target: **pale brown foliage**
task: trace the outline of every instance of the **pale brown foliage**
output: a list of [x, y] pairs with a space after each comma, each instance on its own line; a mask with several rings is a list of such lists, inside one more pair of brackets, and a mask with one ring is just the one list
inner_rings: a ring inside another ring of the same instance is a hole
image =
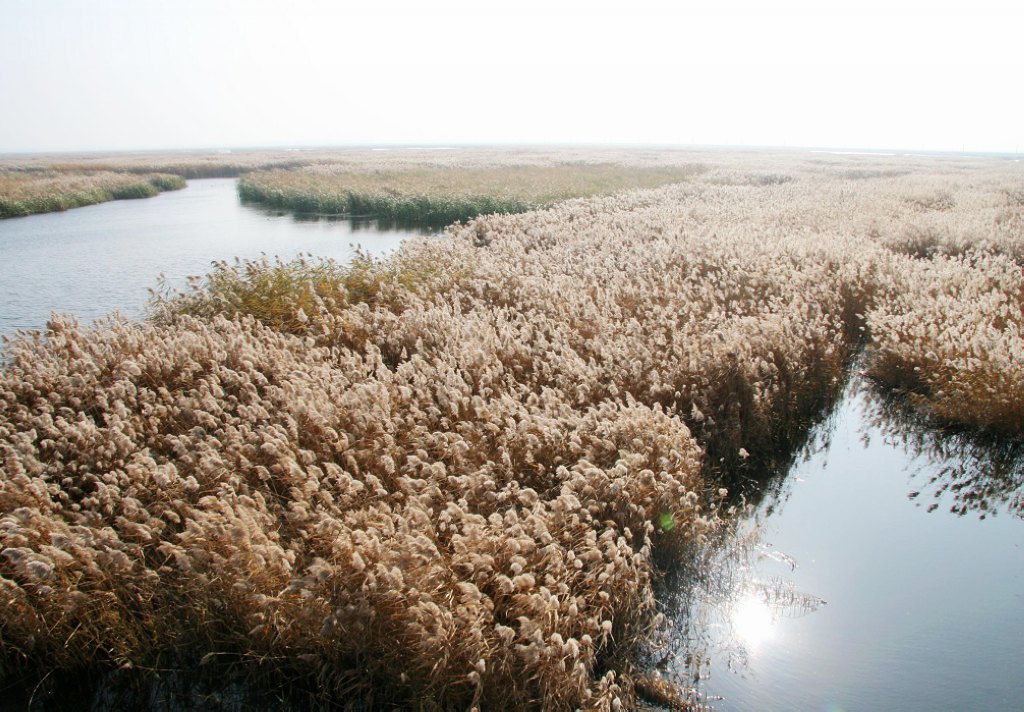
[[167, 329], [116, 323], [101, 331], [85, 331], [60, 319], [49, 324], [46, 343], [21, 343], [10, 351], [2, 389], [3, 488], [0, 492], [6, 655], [19, 652], [58, 667], [71, 667], [100, 655], [119, 661], [144, 660], [152, 648], [244, 649], [254, 656], [305, 656], [339, 682], [357, 674], [361, 685], [398, 685], [394, 692], [454, 702], [482, 698], [581, 702], [601, 695], [593, 671], [613, 640], [642, 636], [652, 622], [649, 553], [657, 517], [667, 512], [689, 535], [701, 531], [702, 506], [694, 495], [700, 454], [682, 422], [648, 406], [607, 403], [577, 410], [554, 390], [536, 393], [482, 370], [475, 385], [451, 363], [414, 356], [392, 371], [372, 346], [364, 353], [332, 352], [248, 321], [181, 319]]
[[[98, 660], [143, 662], [156, 651], [233, 652], [311, 672], [328, 689], [409, 704], [610, 708], [635, 701], [630, 655], [658, 624], [653, 589], [655, 552], [679, 554], [717, 527], [717, 479], [772, 462], [779, 448], [799, 439], [826, 392], [837, 390], [856, 347], [863, 341], [889, 373], [931, 348], [954, 376], [975, 366], [956, 354], [977, 344], [929, 324], [976, 324], [984, 312], [990, 333], [984, 364], [1019, 389], [1012, 339], [1004, 358], [997, 338], [1019, 328], [1019, 279], [1010, 231], [993, 254], [921, 259], [892, 249], [912, 215], [1006, 195], [1007, 176], [993, 169], [986, 188], [964, 187], [952, 172], [934, 201], [934, 176], [895, 175], [886, 164], [839, 171], [820, 160], [781, 165], [752, 158], [687, 184], [562, 203], [546, 211], [479, 218], [439, 239], [412, 240], [387, 262], [222, 265], [188, 293], [157, 302], [152, 324], [112, 322], [90, 331], [62, 318], [9, 347], [0, 377], [0, 568], [5, 658], [64, 668]], [[922, 303], [948, 293], [941, 309]]]

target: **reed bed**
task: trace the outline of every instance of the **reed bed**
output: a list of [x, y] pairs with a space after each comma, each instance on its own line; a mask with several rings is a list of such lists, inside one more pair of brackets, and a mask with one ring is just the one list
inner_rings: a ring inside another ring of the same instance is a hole
[[1024, 436], [1024, 274], [1019, 263], [1002, 254], [972, 251], [956, 256], [939, 255], [925, 261], [907, 260], [900, 275], [901, 286], [893, 299], [877, 305], [866, 317], [873, 341], [866, 371], [877, 382], [904, 394], [909, 401], [922, 407], [939, 422], [987, 430], [1018, 438]]
[[244, 201], [302, 213], [370, 216], [409, 224], [440, 226], [490, 213], [519, 213], [546, 207], [570, 198], [610, 194], [629, 188], [653, 187], [686, 180], [704, 170], [701, 165], [648, 167], [613, 164], [520, 165], [440, 167], [434, 166], [370, 171], [343, 165], [319, 164], [295, 170], [278, 170], [246, 174], [239, 182], [239, 194]]
[[1020, 440], [1024, 435], [1024, 374], [1021, 370], [1024, 248], [1024, 179], [1019, 162], [953, 160], [913, 161], [873, 160], [853, 169], [831, 160], [818, 159], [805, 166], [779, 164], [791, 172], [761, 170], [757, 173], [717, 170], [702, 178], [710, 182], [740, 186], [780, 179], [787, 175], [814, 183], [815, 189], [802, 194], [818, 196], [819, 207], [793, 200], [803, 210], [802, 217], [784, 216], [789, 229], [810, 229], [825, 234], [859, 235], [863, 248], [849, 252], [850, 268], [864, 270], [873, 294], [865, 310], [847, 321], [862, 330], [867, 373], [879, 389], [903, 398], [937, 426], [980, 431], [991, 436]]
[[0, 218], [18, 217], [39, 213], [59, 211], [113, 200], [146, 198], [154, 196], [163, 191], [185, 188], [185, 180], [179, 176], [164, 173], [124, 174], [107, 171], [83, 173], [53, 170], [23, 171], [0, 170]]
[[[611, 703], [618, 689], [610, 662], [612, 643], [642, 637], [654, 616], [648, 560], [659, 520], [672, 521], [675, 536], [694, 536], [710, 525], [696, 495], [700, 454], [682, 423], [659, 410], [626, 403], [577, 410], [557, 394], [506, 386], [498, 373], [477, 372], [478, 384], [448, 363], [416, 357], [391, 371], [376, 350], [332, 352], [249, 321], [182, 319], [169, 328], [114, 325], [100, 334], [58, 322], [51, 324], [46, 345], [26, 344], [12, 353], [9, 372], [21, 376], [4, 397], [3, 583], [7, 597], [3, 633], [8, 666], [22, 655], [42, 665], [66, 669], [101, 657], [119, 664], [154, 665], [154, 651], [234, 652], [312, 669], [331, 691], [436, 701], [437, 705]], [[36, 388], [64, 392], [66, 397], [40, 409]], [[42, 348], [48, 376], [38, 372]]]
[[234, 177], [246, 172], [281, 167], [296, 167], [323, 159], [343, 160], [346, 151], [317, 152], [276, 149], [264, 150], [147, 152], [102, 154], [49, 154], [0, 156], [0, 170], [23, 171], [52, 171], [60, 173], [94, 173], [105, 172], [135, 174], [162, 173], [177, 175], [187, 179]]
[[139, 160], [129, 161], [113, 161], [105, 160], [62, 162], [55, 163], [50, 166], [50, 170], [76, 172], [86, 167], [90, 170], [98, 170], [137, 174], [157, 172], [172, 174], [187, 179], [233, 178], [255, 170], [264, 170], [274, 168], [297, 168], [308, 164], [309, 159], [266, 156], [236, 157], [229, 155], [203, 155], [189, 158], [169, 157], [156, 157], [148, 161]]
[[[661, 627], [654, 584], [720, 530], [728, 489], [783, 462], [845, 382], [850, 362], [862, 346], [893, 388], [922, 375], [905, 365], [934, 350], [954, 380], [987, 359], [1005, 386], [1021, 383], [1012, 358], [992, 358], [998, 335], [1020, 328], [1020, 270], [1009, 250], [914, 256], [890, 244], [913, 213], [947, 208], [905, 198], [934, 191], [934, 174], [893, 174], [889, 164], [776, 161], [727, 163], [675, 185], [561, 202], [545, 210], [483, 216], [448, 229], [444, 239], [412, 239], [388, 260], [221, 263], [183, 292], [157, 296], [147, 324], [112, 321], [90, 329], [62, 317], [8, 345], [0, 377], [0, 584], [3, 588], [0, 663], [9, 676], [47, 669], [159, 668], [169, 660], [230, 664], [307, 681], [333, 702], [432, 707], [619, 709], [666, 687], [637, 666], [638, 655]], [[1006, 190], [1018, 174], [988, 166], [957, 165], [937, 173], [955, 205]], [[991, 331], [986, 358], [935, 350], [979, 322]], [[932, 328], [940, 315], [957, 328]]]
[[936, 171], [932, 168], [904, 178], [873, 181], [862, 189], [865, 197], [871, 201], [872, 209], [864, 214], [875, 216], [871, 233], [891, 250], [914, 257], [955, 256], [971, 251], [983, 250], [1007, 255], [1024, 266], [1024, 200], [1022, 196], [1022, 178], [1019, 171]]
[[[0, 175], [18, 183], [45, 176], [75, 182], [83, 175], [102, 174], [122, 174], [148, 178], [150, 174], [167, 174], [189, 179], [241, 176], [256, 171], [283, 170], [310, 170], [322, 175], [350, 172], [365, 174], [383, 171], [419, 171], [433, 174], [439, 170], [476, 170], [493, 171], [500, 168], [525, 169], [533, 168], [546, 169], [565, 164], [588, 166], [605, 163], [653, 171], [682, 171], [683, 164], [692, 164], [692, 153], [667, 151], [632, 151], [609, 149], [450, 149], [424, 150], [412, 148], [377, 149], [359, 148], [305, 149], [249, 149], [226, 151], [189, 151], [104, 154], [53, 154], [0, 156]], [[81, 191], [51, 191], [51, 200], [37, 202], [33, 212], [60, 210], [96, 202], [102, 194], [92, 190], [96, 186], [87, 186]], [[477, 195], [477, 211], [500, 207], [493, 196]], [[603, 189], [599, 184], [578, 194], [586, 194], [614, 189], [609, 183]], [[435, 228], [444, 224], [440, 212], [429, 224]], [[451, 201], [451, 197], [434, 196], [436, 206]], [[631, 183], [626, 176], [618, 188], [651, 183]], [[520, 201], [517, 210], [530, 207]]]

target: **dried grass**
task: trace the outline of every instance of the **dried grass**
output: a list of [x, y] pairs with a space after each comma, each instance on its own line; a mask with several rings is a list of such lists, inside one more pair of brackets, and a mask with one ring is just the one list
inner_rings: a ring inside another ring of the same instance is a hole
[[873, 342], [866, 372], [879, 383], [902, 393], [941, 422], [962, 425], [1020, 438], [1024, 435], [1024, 335], [1020, 332], [1024, 321], [1024, 272], [1019, 264], [1007, 256], [985, 252], [971, 252], [958, 256], [938, 255], [926, 261], [908, 261], [904, 264], [898, 296], [869, 311], [867, 319]]
[[685, 184], [558, 203], [547, 211], [479, 217], [438, 239], [413, 239], [389, 260], [223, 263], [184, 292], [156, 297], [150, 324], [114, 322], [89, 330], [57, 317], [42, 335], [24, 335], [8, 347], [0, 378], [0, 561], [2, 661], [5, 670], [61, 669], [225, 654], [244, 666], [266, 663], [315, 680], [326, 693], [379, 706], [613, 708], [632, 705], [651, 683], [633, 667], [636, 653], [659, 625], [653, 582], [719, 527], [720, 483], [771, 466], [788, 444], [799, 443], [863, 343], [878, 381], [919, 394], [923, 405], [959, 418], [947, 393], [976, 393], [986, 427], [1018, 428], [1020, 279], [1009, 231], [998, 251], [915, 257], [890, 248], [902, 225], [937, 208], [906, 196], [948, 195], [944, 216], [1007, 192], [1017, 174], [984, 166], [954, 167], [937, 183], [932, 173], [897, 175], [885, 164], [835, 170], [829, 163], [762, 165], [755, 160]]

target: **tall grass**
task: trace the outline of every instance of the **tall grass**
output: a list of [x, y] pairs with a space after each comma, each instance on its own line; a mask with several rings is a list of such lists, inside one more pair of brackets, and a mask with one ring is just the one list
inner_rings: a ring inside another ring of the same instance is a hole
[[1024, 275], [1021, 266], [1009, 257], [982, 251], [951, 257], [938, 255], [926, 261], [907, 260], [902, 266], [898, 296], [878, 305], [868, 313], [867, 320], [872, 337], [867, 372], [878, 383], [898, 391], [940, 421], [992, 431], [1020, 439], [1024, 434]]
[[[150, 667], [158, 654], [244, 651], [248, 657], [299, 660], [330, 689], [467, 707], [474, 701], [508, 706], [543, 700], [551, 704], [597, 704], [616, 689], [606, 672], [653, 623], [648, 557], [657, 537], [692, 537], [709, 525], [695, 496], [700, 455], [683, 423], [655, 409], [621, 403], [576, 409], [558, 393], [538, 394], [502, 380], [488, 361], [466, 374], [452, 357], [415, 357], [392, 371], [376, 349], [331, 351], [249, 321], [179, 319], [169, 328], [117, 324], [102, 332], [85, 332], [67, 321], [51, 323], [47, 342], [15, 345], [4, 385], [3, 583], [8, 596], [3, 626], [5, 663], [68, 668], [101, 661]], [[35, 393], [64, 393], [41, 410]], [[672, 532], [659, 533], [661, 517], [674, 523]]]
[[103, 154], [61, 154], [0, 157], [0, 170], [46, 170], [62, 173], [96, 173], [103, 172], [137, 174], [159, 173], [176, 175], [186, 179], [222, 178], [235, 177], [247, 172], [278, 167], [291, 168], [326, 159], [341, 160], [349, 151], [293, 151], [278, 149], [261, 150], [143, 152]]
[[185, 188], [185, 180], [179, 176], [166, 174], [133, 175], [108, 172], [88, 173], [69, 173], [50, 170], [38, 171], [0, 171], [0, 218], [18, 217], [38, 213], [58, 211], [114, 200], [146, 198], [155, 196], [162, 191]]

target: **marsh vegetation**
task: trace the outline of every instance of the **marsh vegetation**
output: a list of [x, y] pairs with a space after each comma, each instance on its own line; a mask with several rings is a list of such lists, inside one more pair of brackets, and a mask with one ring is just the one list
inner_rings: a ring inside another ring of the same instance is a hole
[[611, 194], [625, 189], [651, 187], [684, 181], [704, 170], [701, 165], [657, 166], [636, 166], [613, 164], [576, 164], [469, 166], [409, 166], [388, 170], [367, 171], [364, 167], [327, 164], [246, 174], [238, 184], [242, 200], [301, 213], [375, 217], [410, 225], [441, 226], [491, 213], [519, 213], [549, 207], [558, 202], [572, 198]]
[[349, 149], [267, 149], [207, 152], [146, 152], [113, 154], [0, 156], [0, 218], [63, 210], [126, 197], [150, 197], [154, 191], [184, 186], [182, 180], [235, 177], [257, 174], [241, 185], [242, 196], [254, 202], [303, 214], [358, 214], [435, 227], [484, 212], [532, 209], [567, 197], [606, 193], [629, 187], [651, 186], [682, 179], [702, 168], [698, 165], [683, 166], [678, 158], [667, 162], [657, 152], [563, 149], [537, 150], [512, 149], [437, 151]]
[[214, 260], [259, 259], [262, 254], [279, 255], [286, 259], [309, 252], [347, 262], [356, 244], [379, 256], [394, 250], [409, 232], [388, 229], [373, 221], [310, 221], [239, 204], [234, 178], [191, 180], [186, 189], [163, 194], [157, 200], [108, 202], [83, 211], [59, 212], [0, 222], [0, 241], [5, 259], [0, 261], [0, 336], [13, 334], [17, 329], [42, 329], [53, 312], [73, 314], [85, 325], [114, 311], [133, 319], [144, 319], [150, 291], [168, 286], [185, 287], [190, 275], [205, 274]]
[[118, 320], [90, 329], [62, 317], [8, 345], [0, 378], [0, 581], [4, 603], [0, 665], [7, 675], [33, 675], [49, 669], [160, 668], [169, 660], [262, 671], [319, 689], [328, 700], [435, 707], [619, 708], [660, 687], [638, 663], [663, 623], [654, 590], [663, 575], [693, 558], [731, 519], [729, 492], [786, 464], [842, 388], [858, 353], [873, 381], [931, 417], [1004, 438], [1021, 439], [1021, 213], [1019, 164], [905, 159], [844, 162], [806, 156], [711, 156], [675, 156], [660, 169], [644, 154], [627, 170], [594, 162], [568, 181], [568, 168], [430, 165], [401, 174], [386, 160], [375, 174], [331, 167], [252, 175], [242, 184], [326, 196], [351, 213], [350, 196], [425, 191], [441, 202], [505, 187], [527, 212], [483, 215], [449, 228], [443, 239], [410, 239], [390, 258], [222, 263], [182, 292], [158, 297], [145, 324]]
[[185, 180], [179, 176], [163, 173], [125, 174], [108, 171], [92, 172], [70, 172], [58, 170], [23, 171], [0, 170], [0, 218], [18, 217], [38, 213], [60, 211], [113, 200], [136, 199], [152, 197], [162, 191], [182, 189], [185, 185]]
[[128, 153], [116, 155], [80, 155], [0, 156], [0, 218], [6, 218], [60, 211], [115, 200], [152, 197], [163, 191], [184, 188], [187, 179], [235, 177], [249, 171], [279, 167], [299, 167], [313, 160], [313, 154], [268, 150], [260, 151], [222, 152]]

